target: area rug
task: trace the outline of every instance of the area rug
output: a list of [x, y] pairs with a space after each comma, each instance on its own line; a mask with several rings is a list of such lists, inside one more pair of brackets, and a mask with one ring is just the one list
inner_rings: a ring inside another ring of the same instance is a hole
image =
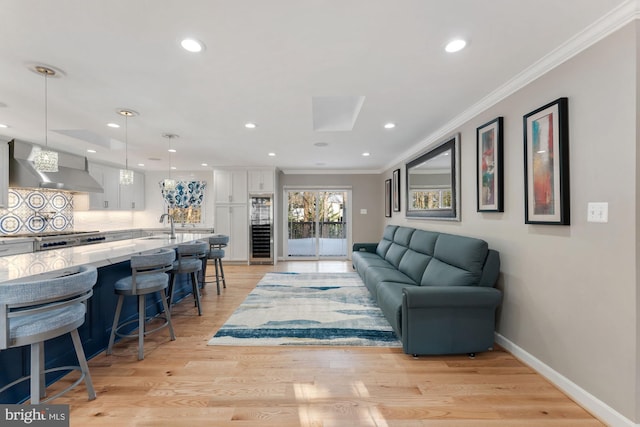
[[286, 345], [324, 345], [401, 347], [400, 343], [392, 329], [359, 277], [357, 273], [267, 273], [245, 300], [209, 342], [210, 345], [259, 346]]

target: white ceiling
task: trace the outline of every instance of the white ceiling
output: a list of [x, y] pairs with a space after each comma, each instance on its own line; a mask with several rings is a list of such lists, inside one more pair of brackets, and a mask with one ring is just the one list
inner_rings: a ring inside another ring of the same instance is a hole
[[[379, 171], [398, 161], [452, 120], [623, 2], [617, 0], [137, 0], [0, 0], [0, 122], [8, 125], [0, 134], [44, 145], [44, 78], [28, 70], [31, 64], [45, 64], [63, 70], [63, 77], [48, 80], [48, 146], [83, 155], [95, 160], [124, 164], [124, 118], [115, 113], [122, 106], [141, 113], [128, 122], [129, 166], [144, 162], [146, 170], [169, 170], [169, 143], [162, 133], [178, 133], [172, 163], [180, 170], [197, 170], [220, 166], [274, 166], [290, 170]], [[313, 97], [355, 100], [365, 97], [351, 131], [314, 131]], [[181, 49], [180, 41], [188, 35], [204, 42], [207, 48], [198, 55]], [[470, 40], [467, 49], [455, 54], [444, 53], [444, 46], [450, 39], [461, 36]], [[398, 124], [392, 131], [382, 128], [387, 121]], [[107, 128], [108, 121], [122, 124], [120, 129]], [[245, 122], [257, 123], [257, 129], [245, 129]], [[319, 142], [328, 143], [326, 147], [313, 146]], [[86, 154], [88, 147], [98, 153]]]

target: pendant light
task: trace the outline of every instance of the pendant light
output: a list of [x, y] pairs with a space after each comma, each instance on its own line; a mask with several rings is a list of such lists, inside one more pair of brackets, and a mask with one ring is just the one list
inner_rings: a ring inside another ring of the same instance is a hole
[[34, 165], [36, 170], [40, 172], [58, 172], [58, 153], [54, 151], [48, 150], [48, 103], [47, 94], [48, 90], [47, 85], [48, 78], [56, 75], [56, 71], [50, 68], [39, 65], [34, 67], [34, 71], [44, 76], [45, 85], [44, 94], [45, 118], [45, 149], [41, 149], [34, 157]]
[[117, 112], [121, 115], [125, 117], [125, 169], [120, 169], [120, 185], [129, 185], [133, 184], [134, 180], [134, 171], [128, 169], [128, 118], [138, 115], [135, 111], [126, 109], [122, 109]]
[[164, 178], [163, 185], [165, 190], [175, 190], [176, 186], [176, 180], [171, 177], [172, 175], [171, 170], [173, 169], [172, 162], [172, 155], [175, 151], [171, 144], [171, 140], [179, 138], [179, 135], [168, 133], [161, 135], [169, 140], [169, 150], [168, 148], [169, 156], [169, 178]]

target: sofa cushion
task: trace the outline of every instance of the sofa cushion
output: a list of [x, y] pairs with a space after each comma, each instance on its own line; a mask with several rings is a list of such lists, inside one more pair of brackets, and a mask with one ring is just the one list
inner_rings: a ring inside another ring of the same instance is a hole
[[393, 241], [384, 239], [378, 243], [376, 250], [376, 254], [380, 256], [381, 258], [385, 258], [386, 254], [390, 247]]
[[421, 283], [422, 277], [426, 267], [432, 257], [423, 253], [417, 252], [413, 250], [407, 250], [403, 256], [398, 267], [398, 269], [408, 276], [417, 284]]
[[389, 248], [386, 254], [385, 259], [395, 267], [398, 268], [401, 260], [407, 250], [407, 247], [401, 245], [394, 242]]
[[440, 233], [422, 230], [415, 230], [412, 236], [409, 244], [409, 248], [415, 251], [432, 256], [434, 255], [436, 242]]
[[409, 246], [412, 236], [416, 230], [408, 227], [398, 227], [394, 235], [393, 241], [405, 247]]
[[445, 263], [434, 257], [429, 263], [424, 271], [420, 285], [423, 286], [475, 286], [478, 282], [478, 275], [463, 269]]
[[438, 238], [435, 247], [434, 257], [446, 263], [473, 273], [479, 278], [488, 252], [488, 245], [485, 241], [478, 239], [448, 234], [441, 234]]

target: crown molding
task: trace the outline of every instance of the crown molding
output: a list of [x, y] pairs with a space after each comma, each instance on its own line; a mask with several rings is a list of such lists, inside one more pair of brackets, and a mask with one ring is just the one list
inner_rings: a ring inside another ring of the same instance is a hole
[[383, 169], [387, 170], [415, 156], [426, 149], [457, 131], [462, 125], [532, 82], [616, 31], [635, 20], [640, 19], [640, 0], [627, 0], [575, 35], [486, 96], [427, 137], [388, 163]]
[[293, 169], [281, 169], [282, 173], [286, 175], [325, 175], [329, 174], [336, 175], [361, 175], [365, 174], [378, 175], [384, 172], [384, 169], [372, 170], [342, 169], [311, 169], [307, 170]]

